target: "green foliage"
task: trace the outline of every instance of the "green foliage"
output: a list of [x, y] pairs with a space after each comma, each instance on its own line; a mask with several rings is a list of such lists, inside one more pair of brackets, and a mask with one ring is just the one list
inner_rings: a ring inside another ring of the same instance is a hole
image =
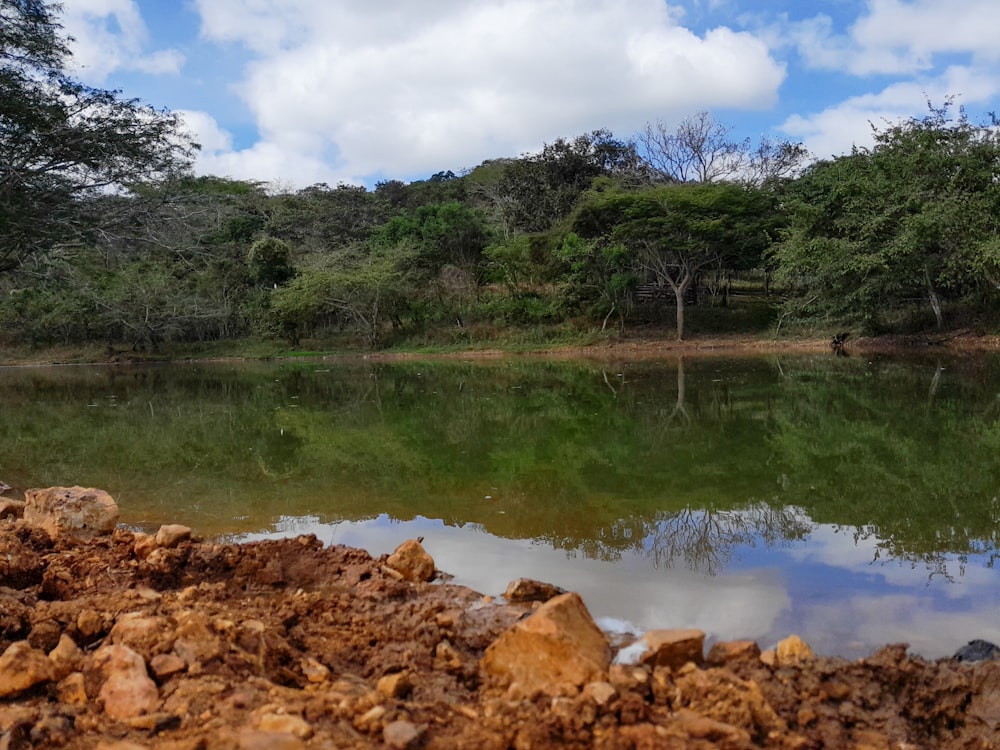
[[488, 242], [488, 231], [482, 216], [479, 212], [455, 201], [445, 203], [424, 205], [388, 220], [374, 235], [374, 243], [381, 247], [392, 247], [406, 245], [414, 251], [413, 261], [416, 267], [432, 277], [445, 265], [450, 264], [477, 275], [483, 251]]
[[974, 127], [963, 115], [951, 120], [948, 105], [921, 119], [911, 119], [876, 132], [876, 145], [870, 149], [855, 149], [851, 155], [816, 164], [790, 189], [786, 200], [792, 222], [773, 255], [781, 279], [799, 285], [820, 309], [869, 322], [874, 329], [885, 312], [923, 298], [932, 308], [939, 328], [943, 323], [943, 303], [1000, 280], [1000, 227], [995, 219], [1000, 211], [1000, 144], [995, 127]]
[[251, 245], [247, 258], [247, 262], [251, 278], [257, 283], [266, 286], [277, 286], [284, 283], [294, 276], [295, 271], [291, 263], [291, 250], [287, 243], [274, 237], [266, 237], [256, 241]]
[[0, 274], [49, 252], [56, 245], [80, 242], [99, 221], [92, 210], [95, 198], [111, 188], [123, 189], [138, 183], [185, 170], [193, 147], [181, 131], [178, 118], [135, 101], [120, 99], [117, 93], [86, 87], [67, 76], [69, 50], [56, 16], [60, 6], [38, 0], [6, 0], [0, 7], [0, 175]]

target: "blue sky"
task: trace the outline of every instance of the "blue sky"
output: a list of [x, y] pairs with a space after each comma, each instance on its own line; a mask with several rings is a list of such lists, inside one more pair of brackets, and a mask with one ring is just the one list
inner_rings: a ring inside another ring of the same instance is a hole
[[870, 124], [926, 114], [926, 99], [939, 104], [952, 95], [976, 123], [1000, 107], [1000, 6], [993, 0], [402, 0], [64, 0], [63, 24], [74, 39], [75, 74], [84, 81], [180, 113], [202, 147], [197, 172], [272, 183], [286, 189], [322, 182], [372, 185], [377, 179], [419, 180], [439, 171], [470, 169], [485, 160], [533, 151], [556, 138], [606, 128], [628, 139], [648, 122], [662, 121], [671, 127], [686, 116], [706, 109], [737, 135], [801, 142], [819, 159], [870, 143]]

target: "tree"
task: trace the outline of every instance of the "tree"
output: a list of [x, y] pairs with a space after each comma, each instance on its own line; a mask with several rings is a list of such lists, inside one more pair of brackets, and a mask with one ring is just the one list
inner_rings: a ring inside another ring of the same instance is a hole
[[585, 237], [604, 236], [609, 243], [620, 243], [628, 248], [633, 266], [638, 274], [652, 279], [656, 285], [669, 287], [675, 297], [677, 339], [684, 339], [685, 296], [695, 282], [699, 271], [709, 266], [751, 253], [759, 255], [769, 242], [770, 208], [769, 197], [760, 190], [727, 183], [705, 183], [657, 186], [636, 191], [610, 190], [593, 193], [577, 214], [573, 229]]
[[812, 300], [828, 312], [857, 316], [876, 328], [882, 312], [922, 296], [933, 313], [938, 329], [944, 325], [943, 301], [979, 288], [995, 289], [1000, 278], [1000, 137], [996, 126], [973, 126], [962, 112], [952, 119], [949, 102], [921, 119], [912, 118], [876, 131], [874, 147], [853, 149], [852, 154], [814, 165], [789, 191], [786, 203], [790, 213], [790, 226], [774, 253], [781, 278], [808, 286]]
[[749, 138], [735, 141], [731, 136], [731, 128], [718, 122], [705, 110], [682, 119], [673, 131], [663, 120], [647, 124], [635, 137], [635, 148], [648, 165], [647, 173], [653, 182], [702, 182], [735, 181], [757, 186], [793, 175], [809, 155], [802, 145], [784, 141], [776, 142], [765, 135], [754, 148]]
[[122, 99], [117, 92], [89, 88], [67, 76], [66, 69], [70, 53], [57, 16], [62, 6], [42, 0], [4, 0], [0, 5], [0, 273], [6, 272], [61, 243], [80, 241], [92, 227], [94, 218], [88, 210], [96, 196], [186, 169], [194, 146], [181, 131], [178, 117], [142, 104], [136, 99]]

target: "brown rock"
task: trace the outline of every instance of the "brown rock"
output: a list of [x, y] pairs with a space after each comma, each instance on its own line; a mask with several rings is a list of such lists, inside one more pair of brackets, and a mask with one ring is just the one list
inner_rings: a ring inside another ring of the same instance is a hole
[[413, 686], [408, 672], [400, 672], [386, 675], [379, 679], [376, 688], [379, 693], [388, 698], [400, 698], [404, 697], [410, 693]]
[[161, 526], [155, 536], [155, 541], [158, 547], [170, 548], [174, 547], [181, 542], [191, 539], [192, 532], [192, 528], [179, 524], [167, 524]]
[[154, 550], [158, 548], [155, 536], [144, 532], [136, 532], [134, 536], [133, 551], [137, 558], [144, 561], [150, 554]]
[[111, 533], [117, 524], [119, 512], [116, 503], [108, 493], [99, 489], [74, 486], [30, 489], [25, 492], [26, 504], [24, 510], [24, 520], [31, 525], [42, 528], [54, 539], [64, 537], [82, 540]]
[[565, 590], [554, 585], [535, 580], [524, 578], [519, 578], [509, 583], [503, 597], [512, 602], [546, 601], [567, 592]]
[[423, 582], [433, 580], [436, 571], [435, 564], [431, 557], [423, 548], [418, 540], [411, 539], [404, 542], [389, 556], [386, 562], [387, 566], [401, 574], [404, 579], [413, 582]]
[[610, 661], [610, 649], [607, 639], [594, 622], [579, 595], [571, 592], [556, 597], [542, 605], [530, 616], [514, 624], [488, 647], [480, 664], [483, 671], [508, 685], [518, 683], [526, 689], [538, 690], [551, 695], [559, 695], [568, 684], [575, 689], [604, 676]]
[[129, 612], [121, 615], [109, 632], [107, 642], [123, 644], [140, 653], [146, 660], [156, 654], [169, 651], [173, 643], [171, 622], [168, 618], [160, 616], [149, 616], [134, 612]]
[[55, 669], [49, 657], [43, 652], [32, 648], [27, 641], [19, 641], [10, 645], [0, 657], [0, 698], [19, 694], [41, 683], [51, 681], [55, 675]]
[[776, 656], [777, 664], [782, 667], [792, 666], [815, 661], [815, 655], [811, 648], [801, 638], [793, 634], [779, 642], [776, 647]]
[[716, 642], [710, 649], [705, 662], [710, 666], [723, 666], [727, 664], [755, 660], [760, 658], [761, 651], [757, 643], [751, 640], [738, 640], [738, 641]]
[[289, 734], [299, 739], [306, 740], [313, 736], [314, 731], [311, 725], [299, 716], [288, 714], [268, 712], [261, 715], [258, 720], [258, 729], [265, 732]]
[[187, 663], [177, 655], [173, 654], [158, 654], [153, 656], [150, 662], [150, 667], [155, 677], [162, 682], [162, 681], [182, 672], [187, 668]]
[[[0, 519], [9, 518], [19, 518], [23, 517], [25, 505], [24, 501], [15, 500], [10, 498], [0, 498]], [[1, 488], [6, 485], [0, 485]]]
[[289, 733], [245, 729], [239, 733], [238, 746], [239, 750], [303, 750], [306, 746], [302, 740]]
[[604, 681], [599, 681], [587, 684], [582, 691], [584, 695], [592, 700], [599, 706], [604, 706], [613, 698], [617, 695], [617, 690], [610, 682]]
[[86, 691], [84, 675], [80, 672], [73, 672], [60, 681], [57, 685], [59, 700], [65, 703], [73, 705], [86, 705], [89, 699]]
[[121, 720], [133, 718], [142, 714], [152, 712], [157, 706], [159, 698], [156, 686], [147, 672], [145, 663], [140, 655], [129, 647], [118, 644], [102, 646], [94, 655], [92, 664], [106, 676], [98, 696], [104, 702], [104, 710], [112, 719]]
[[383, 731], [383, 739], [386, 745], [395, 750], [404, 750], [415, 745], [417, 741], [424, 732], [424, 728], [410, 722], [409, 721], [397, 720], [386, 725]]
[[54, 667], [54, 679], [59, 680], [78, 670], [84, 657], [83, 652], [68, 635], [62, 633], [56, 646], [48, 655]]
[[651, 667], [662, 666], [678, 669], [688, 662], [700, 665], [703, 659], [704, 632], [694, 629], [665, 629], [647, 631], [639, 641], [646, 645], [646, 650], [640, 657], [640, 662]]

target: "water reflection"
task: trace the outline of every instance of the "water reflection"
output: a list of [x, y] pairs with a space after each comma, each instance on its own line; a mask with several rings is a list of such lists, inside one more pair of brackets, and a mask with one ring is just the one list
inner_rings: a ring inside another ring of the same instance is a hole
[[664, 362], [421, 362], [346, 365], [320, 361], [275, 365], [0, 370], [1, 480], [18, 487], [76, 483], [104, 487], [117, 498], [127, 523], [152, 528], [166, 521], [187, 523], [206, 535], [318, 530], [319, 536], [381, 534], [385, 544], [371, 551], [389, 552], [409, 528], [433, 527], [438, 565], [490, 592], [501, 591], [509, 578], [524, 574], [600, 596], [604, 612], [655, 626], [698, 626], [718, 635], [767, 638], [797, 629], [825, 653], [855, 653], [858, 645], [894, 640], [893, 631], [937, 655], [972, 637], [992, 637], [983, 607], [995, 604], [1000, 438], [1000, 368], [996, 357], [902, 361], [823, 358], [678, 359]]

